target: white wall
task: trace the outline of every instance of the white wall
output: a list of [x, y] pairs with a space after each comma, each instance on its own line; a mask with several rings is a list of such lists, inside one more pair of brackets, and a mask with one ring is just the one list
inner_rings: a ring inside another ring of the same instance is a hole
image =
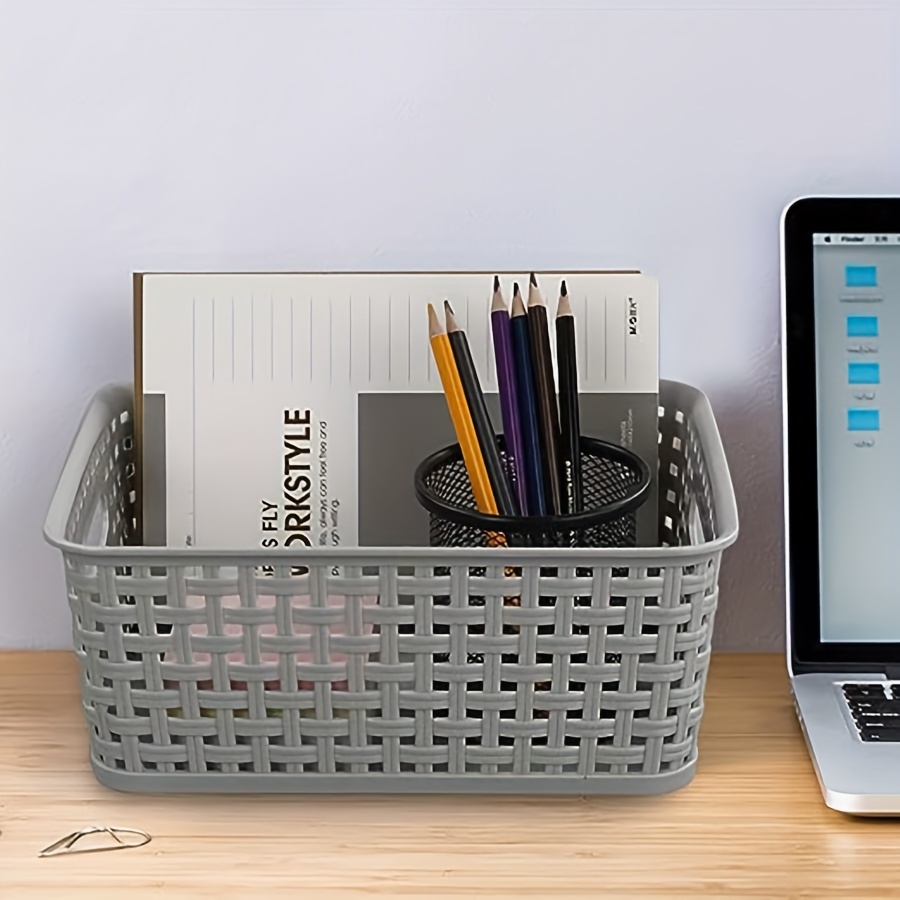
[[542, 268], [638, 266], [661, 278], [663, 375], [696, 383], [711, 395], [725, 438], [742, 506], [743, 534], [724, 571], [718, 646], [778, 647], [782, 630], [778, 351], [778, 216], [785, 201], [802, 192], [898, 191], [895, 4], [842, 2], [572, 3], [399, 3], [205, 2], [0, 2], [0, 646], [69, 646], [69, 622], [60, 562], [42, 541], [40, 524], [83, 405], [99, 384], [131, 378], [130, 272], [148, 268]]

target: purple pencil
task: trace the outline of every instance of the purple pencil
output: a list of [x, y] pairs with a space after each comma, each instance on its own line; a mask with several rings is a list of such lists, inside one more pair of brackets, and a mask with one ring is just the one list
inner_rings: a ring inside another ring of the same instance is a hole
[[529, 515], [525, 482], [522, 476], [521, 467], [524, 456], [521, 430], [519, 420], [517, 390], [511, 342], [509, 313], [501, 291], [499, 278], [495, 276], [491, 315], [492, 330], [503, 428], [504, 432], [508, 478], [521, 515]]

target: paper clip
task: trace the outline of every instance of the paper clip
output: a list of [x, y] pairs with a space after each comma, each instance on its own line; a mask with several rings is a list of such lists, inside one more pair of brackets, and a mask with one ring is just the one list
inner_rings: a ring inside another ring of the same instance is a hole
[[[83, 853], [102, 852], [130, 848], [140, 847], [150, 842], [152, 836], [141, 830], [126, 828], [100, 827], [95, 826], [76, 831], [48, 846], [38, 854], [39, 858]], [[113, 845], [80, 849], [72, 849], [76, 842], [90, 834], [108, 834], [116, 841]], [[136, 835], [140, 840], [131, 842], [122, 840], [119, 835]]]

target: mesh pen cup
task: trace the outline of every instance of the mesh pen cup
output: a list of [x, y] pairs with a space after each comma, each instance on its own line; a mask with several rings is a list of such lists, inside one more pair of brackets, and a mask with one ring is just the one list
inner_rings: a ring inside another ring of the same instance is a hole
[[[627, 547], [635, 545], [635, 512], [648, 498], [651, 472], [645, 461], [629, 450], [597, 439], [581, 436], [580, 446], [583, 487], [583, 512], [557, 516], [504, 516], [483, 514], [477, 509], [460, 447], [455, 444], [436, 452], [420, 463], [414, 477], [416, 495], [420, 504], [430, 513], [430, 541], [432, 546], [486, 547], [504, 543], [509, 546], [532, 547]], [[497, 442], [506, 463], [502, 439]]]

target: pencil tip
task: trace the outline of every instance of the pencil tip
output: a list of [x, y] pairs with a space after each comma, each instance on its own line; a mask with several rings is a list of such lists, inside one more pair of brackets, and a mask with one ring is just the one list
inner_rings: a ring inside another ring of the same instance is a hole
[[534, 274], [532, 272], [528, 293], [528, 306], [544, 306], [544, 301], [540, 289], [537, 284]]
[[514, 294], [513, 298], [511, 316], [521, 316], [526, 314], [525, 306], [521, 294], [518, 289], [517, 284], [514, 289]]
[[440, 324], [437, 313], [434, 307], [431, 303], [428, 303], [428, 317], [430, 337], [434, 337], [442, 333]]
[[561, 288], [560, 292], [563, 297], [567, 296], [567, 288], [565, 280], [563, 279], [561, 283]]
[[444, 303], [446, 327], [448, 334], [454, 332], [461, 330], [458, 325], [452, 308], [446, 299]]
[[508, 310], [501, 290], [500, 289], [499, 280], [495, 275], [495, 287], [491, 304], [491, 313], [502, 312], [508, 312]]

